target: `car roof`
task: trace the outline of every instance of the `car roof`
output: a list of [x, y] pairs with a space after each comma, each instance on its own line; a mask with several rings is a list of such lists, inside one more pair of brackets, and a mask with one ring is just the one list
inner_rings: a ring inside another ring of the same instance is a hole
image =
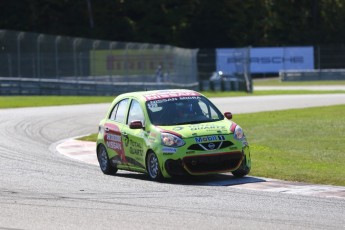
[[142, 101], [147, 101], [163, 99], [169, 98], [180, 97], [184, 97], [199, 96], [203, 95], [198, 92], [192, 90], [182, 89], [168, 89], [166, 90], [160, 90], [142, 91], [126, 93], [122, 94], [117, 97], [117, 99], [124, 98], [133, 97], [138, 99]]

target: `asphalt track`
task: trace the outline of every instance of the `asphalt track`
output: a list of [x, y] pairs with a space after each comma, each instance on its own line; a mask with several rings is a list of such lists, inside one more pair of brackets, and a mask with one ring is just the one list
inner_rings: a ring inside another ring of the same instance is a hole
[[[159, 183], [148, 181], [145, 175], [120, 171], [117, 176], [104, 176], [97, 166], [70, 159], [58, 153], [54, 148], [60, 141], [72, 137], [96, 132], [98, 122], [107, 110], [108, 104], [95, 104], [93, 105], [63, 106], [38, 108], [4, 109], [0, 110], [0, 229], [236, 229], [345, 229], [345, 199], [302, 195], [279, 192], [273, 192], [243, 189], [235, 185], [246, 183], [226, 174], [195, 179], [172, 180], [164, 183]], [[337, 104], [345, 104], [345, 94], [290, 96], [271, 96], [212, 99], [224, 111], [230, 111], [234, 114], [252, 112]], [[247, 183], [261, 182], [259, 178], [248, 177]], [[231, 181], [231, 183], [214, 183], [214, 181]]]

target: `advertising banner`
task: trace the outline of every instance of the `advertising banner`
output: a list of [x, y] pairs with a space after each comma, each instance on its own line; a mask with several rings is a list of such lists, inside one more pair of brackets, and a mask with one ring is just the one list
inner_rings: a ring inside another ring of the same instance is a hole
[[154, 51], [146, 50], [90, 50], [90, 69], [91, 74], [96, 76], [109, 75], [150, 75], [155, 74], [155, 72], [159, 66], [167, 71], [171, 70], [174, 66], [174, 62], [172, 54], [167, 53], [161, 50]]
[[275, 47], [252, 48], [250, 50], [250, 55], [249, 59], [244, 56], [242, 49], [227, 48], [223, 49], [217, 49], [217, 71], [221, 71], [226, 74], [230, 74], [235, 73], [240, 71], [247, 62], [250, 62], [250, 72], [255, 74], [272, 73], [278, 73], [282, 70], [310, 70], [314, 69], [314, 51], [312, 46], [308, 47]]

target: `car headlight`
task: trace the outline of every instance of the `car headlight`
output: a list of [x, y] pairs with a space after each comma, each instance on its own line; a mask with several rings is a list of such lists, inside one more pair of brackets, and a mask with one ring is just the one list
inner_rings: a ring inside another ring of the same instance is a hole
[[241, 140], [245, 138], [242, 128], [238, 125], [237, 125], [234, 132], [234, 138], [237, 140]]
[[164, 146], [175, 147], [179, 147], [184, 145], [185, 143], [186, 142], [179, 137], [175, 135], [168, 133], [161, 133], [161, 141]]

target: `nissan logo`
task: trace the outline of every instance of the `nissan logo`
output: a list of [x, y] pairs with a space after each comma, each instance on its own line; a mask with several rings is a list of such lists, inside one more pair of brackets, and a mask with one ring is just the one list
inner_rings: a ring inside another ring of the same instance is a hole
[[215, 148], [215, 144], [213, 143], [209, 143], [208, 146], [209, 149], [211, 150]]

